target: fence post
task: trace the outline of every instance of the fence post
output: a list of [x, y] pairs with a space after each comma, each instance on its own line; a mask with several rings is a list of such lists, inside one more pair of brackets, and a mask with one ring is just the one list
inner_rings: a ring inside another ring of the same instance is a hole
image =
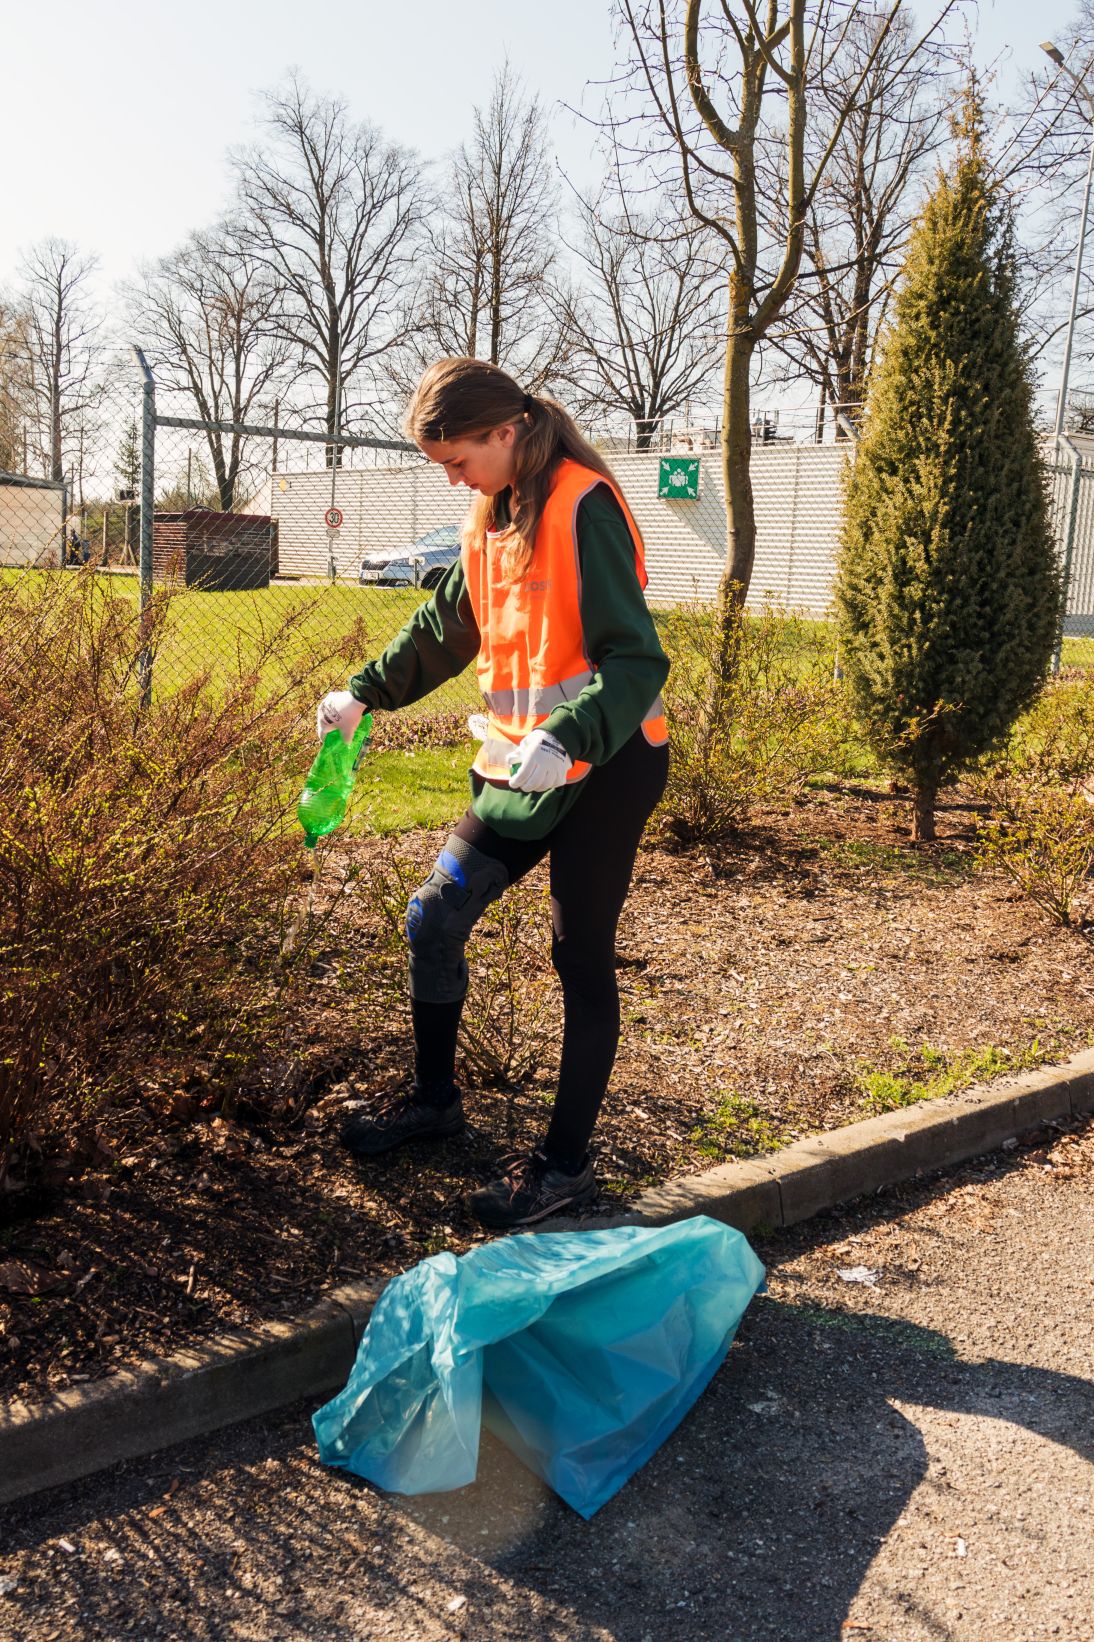
[[[837, 427], [843, 430], [853, 452], [859, 441], [860, 435], [858, 427], [846, 414], [842, 408], [836, 408], [833, 412], [833, 420]], [[843, 682], [844, 674], [840, 657], [838, 638], [837, 637], [833, 666], [833, 680], [837, 683]]]
[[1057, 437], [1059, 443], [1066, 445], [1071, 455], [1072, 465], [1068, 499], [1068, 507], [1063, 556], [1063, 594], [1059, 626], [1053, 654], [1051, 670], [1054, 677], [1059, 675], [1062, 656], [1062, 647], [1068, 602], [1083, 462], [1081, 453], [1068, 436], [1060, 433]]
[[149, 617], [153, 585], [153, 548], [155, 469], [155, 381], [142, 350], [133, 344], [133, 351], [143, 379], [142, 435], [141, 440], [139, 593], [140, 601], [140, 637], [141, 647], [138, 658], [138, 674], [140, 686], [140, 705], [143, 710], [151, 705], [153, 655], [150, 642]]

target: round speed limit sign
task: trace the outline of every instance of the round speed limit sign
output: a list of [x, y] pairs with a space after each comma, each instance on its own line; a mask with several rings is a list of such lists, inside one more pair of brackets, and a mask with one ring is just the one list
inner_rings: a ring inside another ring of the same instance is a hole
[[325, 513], [325, 521], [328, 528], [334, 530], [338, 529], [342, 526], [344, 517], [342, 510], [335, 506], [330, 506]]

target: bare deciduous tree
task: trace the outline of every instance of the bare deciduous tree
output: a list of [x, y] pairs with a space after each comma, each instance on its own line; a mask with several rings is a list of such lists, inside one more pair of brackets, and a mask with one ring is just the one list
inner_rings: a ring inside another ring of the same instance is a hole
[[442, 213], [436, 228], [429, 232], [429, 269], [419, 296], [420, 312], [413, 362], [415, 369], [440, 354], [479, 357], [503, 367], [534, 392], [550, 378], [559, 360], [560, 337], [549, 298], [557, 259], [557, 194], [552, 175], [544, 113], [537, 96], [528, 97], [508, 61], [496, 74], [488, 107], [473, 110], [474, 136], [452, 156], [441, 198]]
[[[1022, 253], [1019, 266], [1020, 296], [1030, 354], [1044, 366], [1058, 354], [1069, 317], [1069, 303], [1085, 175], [1091, 144], [1091, 115], [1069, 76], [1047, 61], [1027, 77], [1024, 92], [1006, 112], [1007, 139], [997, 145], [996, 174], [1016, 197]], [[1094, 273], [1087, 249], [1080, 285], [1070, 383], [1090, 387], [1094, 345], [1090, 322], [1094, 311]], [[1094, 0], [1080, 0], [1073, 24], [1056, 38], [1071, 72], [1090, 86], [1094, 72]]]
[[29, 405], [29, 354], [26, 316], [11, 302], [0, 296], [0, 471], [23, 472], [26, 459], [25, 449], [27, 420]]
[[[826, 112], [815, 147], [807, 143], [810, 98], [818, 86], [828, 83], [850, 27], [869, 7], [859, 0], [720, 0], [718, 6], [703, 0], [618, 0], [624, 31], [633, 53], [628, 77], [679, 164], [687, 204], [694, 217], [725, 242], [729, 262], [727, 332], [724, 369], [722, 458], [727, 502], [727, 558], [722, 594], [739, 603], [747, 592], [754, 564], [756, 532], [751, 477], [750, 383], [754, 356], [793, 291], [802, 261], [808, 215], [873, 62], [883, 48], [901, 5], [897, 0], [880, 15], [872, 49], [858, 76], [846, 84], [840, 106]], [[761, 150], [766, 168], [782, 177], [779, 190], [760, 188]], [[955, 0], [946, 0], [940, 16], [952, 11]]]
[[69, 241], [50, 237], [30, 249], [21, 264], [19, 304], [25, 314], [28, 357], [27, 391], [30, 403], [32, 448], [46, 477], [60, 483], [76, 454], [86, 421], [100, 399], [97, 347], [102, 320], [89, 286], [98, 260], [81, 252]]
[[[295, 75], [284, 88], [268, 93], [265, 99], [266, 142], [235, 155], [240, 211], [239, 238], [281, 292], [275, 325], [309, 376], [321, 384], [323, 425], [330, 434], [345, 423], [351, 383], [358, 395], [368, 391], [364, 376], [405, 334], [404, 292], [411, 272], [423, 202], [419, 167], [414, 155], [385, 141], [373, 125], [352, 123], [343, 100], [316, 95]], [[328, 463], [338, 462], [338, 451], [328, 446]]]
[[634, 421], [638, 449], [649, 449], [663, 420], [709, 387], [723, 341], [719, 319], [720, 293], [726, 276], [707, 231], [693, 221], [665, 222], [659, 215], [633, 207], [617, 174], [595, 200], [579, 202], [580, 238], [574, 247], [581, 283], [559, 298], [559, 319], [567, 338], [567, 380], [573, 384], [577, 402], [586, 416], [624, 414]]
[[814, 191], [806, 215], [802, 266], [795, 295], [773, 325], [769, 339], [795, 376], [807, 378], [819, 390], [818, 435], [829, 405], [855, 419], [859, 416], [875, 340], [887, 310], [892, 287], [919, 198], [919, 184], [930, 162], [948, 139], [952, 97], [947, 95], [946, 78], [965, 73], [961, 52], [937, 37], [911, 53], [912, 24], [904, 14], [897, 17], [875, 51], [884, 18], [873, 12], [854, 17], [828, 77], [815, 86], [807, 146], [814, 168], [827, 134], [849, 102], [849, 88], [858, 86], [819, 187]]
[[[279, 322], [280, 295], [267, 266], [242, 244], [230, 225], [206, 233], [194, 233], [183, 246], [148, 269], [126, 291], [130, 321], [147, 352], [160, 383], [169, 390], [183, 391], [193, 399], [196, 415], [209, 422], [244, 423], [257, 419], [259, 407], [267, 408], [286, 379], [290, 348]], [[248, 477], [246, 436], [210, 427], [204, 434], [220, 507], [229, 512], [238, 500], [239, 484]]]

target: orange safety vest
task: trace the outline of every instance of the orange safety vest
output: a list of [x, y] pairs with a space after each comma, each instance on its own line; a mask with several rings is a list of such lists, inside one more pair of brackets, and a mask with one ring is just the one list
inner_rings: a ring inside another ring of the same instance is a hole
[[[499, 554], [491, 550], [494, 533], [489, 533], [485, 547], [461, 548], [466, 585], [481, 638], [476, 674], [488, 709], [488, 732], [472, 767], [485, 780], [507, 785], [517, 744], [530, 731], [542, 725], [555, 707], [578, 696], [598, 670], [586, 651], [580, 611], [581, 574], [575, 525], [580, 501], [605, 477], [567, 457], [560, 462], [538, 525], [530, 567], [523, 578], [515, 583], [502, 579]], [[645, 715], [642, 727], [648, 741], [658, 746], [668, 740], [663, 704], [659, 695]], [[641, 588], [647, 585], [641, 534], [620, 491], [610, 486], [623, 511], [634, 542], [636, 570]], [[588, 762], [573, 761], [566, 783], [581, 780], [592, 768]]]

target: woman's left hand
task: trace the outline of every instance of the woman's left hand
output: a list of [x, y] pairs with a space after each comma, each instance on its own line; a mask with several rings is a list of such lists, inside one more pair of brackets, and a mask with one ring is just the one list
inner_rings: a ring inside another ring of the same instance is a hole
[[508, 784], [511, 789], [526, 792], [545, 792], [564, 785], [573, 762], [560, 741], [542, 729], [537, 729], [525, 736], [517, 746], [516, 753], [520, 760], [512, 770]]

